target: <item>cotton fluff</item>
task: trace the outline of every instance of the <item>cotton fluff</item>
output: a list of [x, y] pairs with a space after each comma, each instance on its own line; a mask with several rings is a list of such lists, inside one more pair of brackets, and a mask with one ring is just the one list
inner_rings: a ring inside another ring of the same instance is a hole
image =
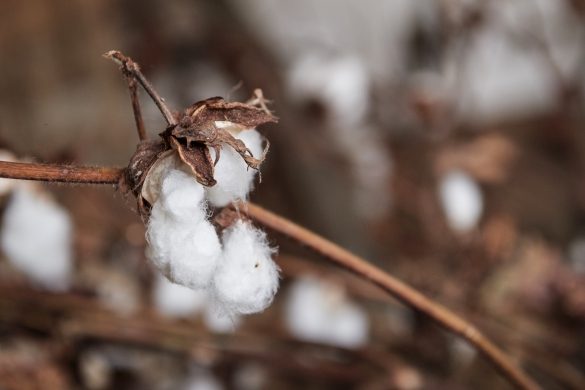
[[153, 292], [153, 301], [158, 311], [162, 314], [169, 317], [188, 317], [204, 310], [209, 298], [207, 292], [203, 290], [193, 290], [188, 288], [171, 282], [163, 276], [158, 274], [155, 281]]
[[483, 197], [480, 189], [476, 182], [467, 174], [461, 171], [453, 171], [448, 174], [442, 179], [439, 190], [441, 203], [449, 225], [455, 231], [461, 233], [468, 231], [477, 225], [483, 211]]
[[63, 291], [69, 287], [72, 268], [72, 223], [67, 211], [55, 202], [45, 193], [40, 192], [37, 188], [31, 185], [20, 185], [13, 192], [4, 214], [0, 239], [0, 244], [4, 252], [13, 265], [27, 275], [31, 281], [41, 287], [56, 291]]
[[153, 302], [158, 312], [168, 317], [181, 318], [202, 314], [203, 321], [206, 327], [213, 332], [218, 333], [226, 333], [233, 332], [240, 322], [240, 316], [226, 317], [228, 316], [221, 317], [217, 315], [212, 308], [211, 297], [207, 290], [193, 290], [188, 288], [171, 282], [162, 275], [157, 274], [153, 290]]
[[153, 205], [147, 229], [147, 238], [148, 244], [146, 254], [158, 270], [172, 282], [194, 289], [199, 289], [207, 287], [215, 271], [222, 252], [218, 236], [214, 228], [207, 219], [203, 186], [197, 182], [195, 177], [180, 170], [170, 169], [163, 178], [160, 197]]
[[266, 234], [247, 223], [239, 220], [236, 224], [223, 232], [223, 240], [224, 250], [221, 263], [214, 278], [213, 294], [217, 312], [221, 315], [248, 314], [259, 312], [263, 310], [271, 303], [278, 288], [279, 278], [278, 274], [279, 269], [270, 257], [276, 251], [268, 245]]
[[292, 334], [302, 340], [350, 348], [356, 348], [365, 344], [368, 340], [369, 326], [369, 321], [366, 313], [357, 306], [349, 302], [345, 298], [343, 290], [332, 284], [327, 284], [313, 278], [299, 278], [293, 285], [286, 306], [286, 324]]
[[[243, 158], [229, 145], [222, 143], [222, 147], [219, 160], [215, 167], [214, 176], [217, 182], [215, 186], [205, 188], [207, 197], [211, 205], [218, 207], [223, 207], [236, 200], [244, 200], [253, 187], [254, 178], [256, 174], [256, 170], [249, 167]], [[255, 130], [243, 130], [234, 137], [240, 139], [253, 154], [255, 158], [259, 158], [263, 152], [262, 141], [262, 136]], [[212, 158], [215, 161], [215, 151], [210, 147]]]

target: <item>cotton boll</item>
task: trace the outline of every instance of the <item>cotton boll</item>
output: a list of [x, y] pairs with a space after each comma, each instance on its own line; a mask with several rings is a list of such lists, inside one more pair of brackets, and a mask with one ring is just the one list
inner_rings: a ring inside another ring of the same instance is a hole
[[[205, 188], [208, 200], [213, 206], [222, 207], [236, 200], [245, 199], [253, 187], [254, 178], [256, 174], [256, 170], [249, 168], [247, 164], [241, 156], [230, 146], [226, 144], [222, 144], [223, 147], [220, 153], [220, 159], [215, 167], [215, 171], [214, 176], [217, 182], [215, 186]], [[259, 158], [263, 152], [262, 143], [262, 136], [255, 130], [243, 130], [235, 138], [242, 140], [253, 154], [255, 158]], [[210, 147], [212, 158], [215, 161], [215, 151]]]
[[153, 205], [148, 224], [146, 237], [148, 242], [146, 254], [158, 270], [172, 282], [194, 289], [205, 288], [209, 284], [216, 269], [221, 255], [221, 247], [218, 236], [210, 222], [206, 218], [206, 207], [203, 198], [203, 189], [193, 176], [177, 170], [171, 170], [163, 180], [160, 199]]
[[289, 329], [294, 336], [300, 339], [308, 341], [333, 345], [349, 348], [356, 348], [365, 344], [368, 340], [369, 326], [369, 321], [365, 312], [357, 306], [346, 301], [343, 291], [334, 285], [324, 283], [312, 278], [303, 278], [296, 281], [292, 287], [286, 307], [286, 322]]
[[224, 231], [223, 236], [224, 252], [221, 263], [214, 278], [214, 298], [218, 311], [221, 315], [248, 314], [259, 312], [263, 310], [271, 303], [278, 288], [279, 269], [270, 257], [276, 251], [269, 246], [265, 234], [248, 223], [240, 221]]
[[229, 333], [234, 332], [236, 328], [241, 322], [241, 317], [237, 315], [233, 315], [229, 316], [226, 315], [222, 316], [218, 313], [209, 305], [204, 312], [203, 316], [203, 320], [206, 327], [210, 330], [215, 333]]
[[207, 292], [202, 290], [196, 291], [180, 285], [172, 283], [161, 275], [157, 275], [153, 291], [153, 301], [158, 311], [162, 314], [169, 317], [188, 317], [204, 310], [210, 298]]
[[195, 370], [195, 372], [189, 376], [185, 383], [181, 388], [185, 390], [221, 390], [224, 388], [220, 381], [215, 378], [211, 372], [200, 370]]
[[440, 199], [449, 225], [454, 231], [462, 233], [468, 231], [477, 225], [483, 211], [483, 197], [480, 189], [476, 182], [467, 174], [461, 171], [453, 171], [445, 176], [440, 183]]
[[65, 290], [69, 287], [72, 268], [72, 244], [71, 240], [72, 230], [72, 223], [67, 211], [57, 204], [46, 194], [36, 190], [34, 186], [24, 185], [15, 190], [5, 211], [0, 239], [1, 248], [14, 266], [22, 271], [35, 283], [50, 290], [60, 291]]
[[169, 215], [176, 219], [187, 220], [191, 222], [200, 221], [206, 218], [206, 207], [204, 203], [204, 190], [202, 185], [198, 183], [195, 177], [179, 170], [170, 170], [164, 179], [160, 197], [162, 207], [167, 211]]

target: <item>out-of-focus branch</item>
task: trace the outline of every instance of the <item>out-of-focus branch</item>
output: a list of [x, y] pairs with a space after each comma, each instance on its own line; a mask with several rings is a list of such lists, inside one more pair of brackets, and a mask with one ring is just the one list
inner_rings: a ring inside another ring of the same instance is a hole
[[251, 203], [239, 204], [239, 209], [245, 213], [254, 221], [264, 226], [272, 229], [315, 251], [330, 261], [372, 282], [408, 306], [425, 314], [450, 331], [466, 339], [478, 349], [499, 371], [520, 389], [539, 389], [538, 385], [533, 381], [497, 347], [490, 341], [475, 327], [441, 305], [432, 301], [413, 288], [409, 286], [366, 261], [335, 244], [296, 224], [271, 212]]
[[125, 168], [86, 167], [61, 165], [49, 165], [22, 163], [8, 162], [0, 161], [0, 177], [16, 179], [41, 181], [65, 183], [98, 184], [116, 184]]
[[[282, 217], [251, 203], [241, 203], [238, 208], [256, 222], [274, 230], [315, 251], [330, 261], [375, 284], [408, 306], [423, 313], [448, 330], [466, 339], [473, 345], [509, 380], [519, 389], [528, 390], [537, 390], [541, 388], [531, 379], [508, 357], [476, 328], [443, 306], [432, 301], [416, 290], [352, 253], [306, 229]], [[116, 184], [124, 168], [100, 168], [55, 166], [31, 164], [0, 162], [0, 177], [9, 178], [71, 183]]]

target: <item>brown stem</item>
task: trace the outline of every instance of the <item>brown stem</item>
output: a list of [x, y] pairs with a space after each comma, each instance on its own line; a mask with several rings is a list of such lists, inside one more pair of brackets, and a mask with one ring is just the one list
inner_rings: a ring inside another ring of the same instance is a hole
[[[430, 300], [416, 290], [371, 264], [337, 245], [288, 220], [251, 203], [243, 203], [237, 207], [259, 224], [272, 229], [312, 249], [330, 261], [375, 284], [408, 306], [425, 314], [449, 331], [466, 339], [473, 345], [509, 380], [519, 389], [528, 390], [540, 390], [539, 386], [532, 380], [496, 346], [485, 337], [478, 329], [443, 306]], [[76, 183], [113, 184], [118, 182], [120, 175], [124, 172], [124, 168], [101, 168], [54, 166], [19, 163], [0, 162], [0, 177], [16, 179], [38, 180], [55, 182]]]
[[306, 229], [292, 222], [251, 203], [239, 204], [239, 209], [245, 213], [253, 220], [290, 238], [315, 251], [330, 261], [372, 282], [405, 304], [425, 314], [445, 328], [469, 341], [506, 377], [519, 389], [534, 390], [541, 388], [533, 381], [497, 347], [491, 342], [476, 328], [443, 306], [430, 300], [416, 290], [352, 253]]
[[8, 162], [0, 161], [0, 177], [16, 179], [54, 182], [67, 183], [100, 184], [117, 184], [120, 177], [125, 168], [108, 168], [86, 167], [59, 165], [48, 165]]
[[140, 71], [139, 66], [128, 57], [125, 56], [118, 51], [110, 51], [103, 56], [110, 59], [111, 59], [122, 66], [122, 70], [127, 77], [130, 76], [135, 78], [143, 87], [153, 100], [163, 115], [168, 125], [174, 125], [176, 122], [167, 106], [165, 105], [163, 99], [158, 94]]
[[138, 96], [138, 91], [136, 79], [132, 78], [128, 78], [128, 82], [133, 110], [139, 138], [142, 142], [148, 140], [141, 112]]

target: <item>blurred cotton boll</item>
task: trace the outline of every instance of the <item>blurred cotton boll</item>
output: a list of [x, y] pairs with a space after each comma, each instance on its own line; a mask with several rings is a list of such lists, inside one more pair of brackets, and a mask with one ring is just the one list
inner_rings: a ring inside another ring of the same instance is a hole
[[200, 290], [196, 291], [180, 285], [172, 283], [168, 279], [157, 273], [153, 291], [153, 301], [157, 309], [160, 313], [169, 317], [188, 317], [204, 310], [209, 299], [209, 295], [206, 291]]
[[443, 177], [440, 184], [439, 192], [441, 203], [449, 225], [454, 231], [461, 233], [468, 231], [475, 227], [481, 217], [483, 210], [483, 195], [477, 183], [466, 173], [462, 171], [452, 171]]
[[206, 370], [199, 369], [195, 371], [188, 377], [183, 386], [179, 387], [183, 390], [224, 390], [224, 387], [218, 379], [210, 372]]
[[207, 329], [215, 333], [231, 333], [235, 331], [238, 326], [241, 322], [241, 318], [239, 315], [233, 314], [229, 316], [223, 316], [214, 311], [212, 305], [211, 301], [209, 301], [203, 314], [203, 318], [204, 324]]
[[286, 306], [286, 324], [293, 335], [302, 340], [350, 348], [357, 348], [367, 343], [369, 332], [369, 320], [366, 313], [362, 309], [346, 300], [344, 291], [334, 284], [325, 283], [313, 278], [306, 277], [297, 280], [292, 287]]
[[36, 186], [27, 183], [20, 184], [13, 193], [5, 211], [0, 238], [0, 243], [4, 252], [13, 265], [24, 273], [34, 284], [47, 289], [57, 291], [63, 291], [69, 288], [72, 269], [72, 223], [68, 212], [51, 198], [48, 193], [44, 193]]
[[[220, 154], [220, 159], [215, 167], [214, 177], [218, 181], [214, 187], [205, 187], [206, 195], [211, 205], [218, 207], [223, 207], [236, 200], [244, 200], [253, 187], [253, 184], [257, 171], [248, 167], [244, 159], [229, 145], [222, 143], [222, 147]], [[261, 156], [263, 149], [262, 145], [263, 141], [262, 136], [255, 130], [243, 130], [234, 137], [243, 141], [248, 149], [252, 152], [255, 158], [259, 158]], [[213, 160], [215, 160], [215, 152], [213, 148], [209, 148]]]
[[340, 125], [351, 126], [358, 124], [363, 120], [369, 108], [370, 79], [367, 70], [359, 58], [350, 56], [334, 57], [326, 57], [316, 54], [307, 54], [294, 63], [288, 78], [289, 91], [293, 98], [300, 101], [315, 99], [323, 103], [328, 109], [331, 121]]

